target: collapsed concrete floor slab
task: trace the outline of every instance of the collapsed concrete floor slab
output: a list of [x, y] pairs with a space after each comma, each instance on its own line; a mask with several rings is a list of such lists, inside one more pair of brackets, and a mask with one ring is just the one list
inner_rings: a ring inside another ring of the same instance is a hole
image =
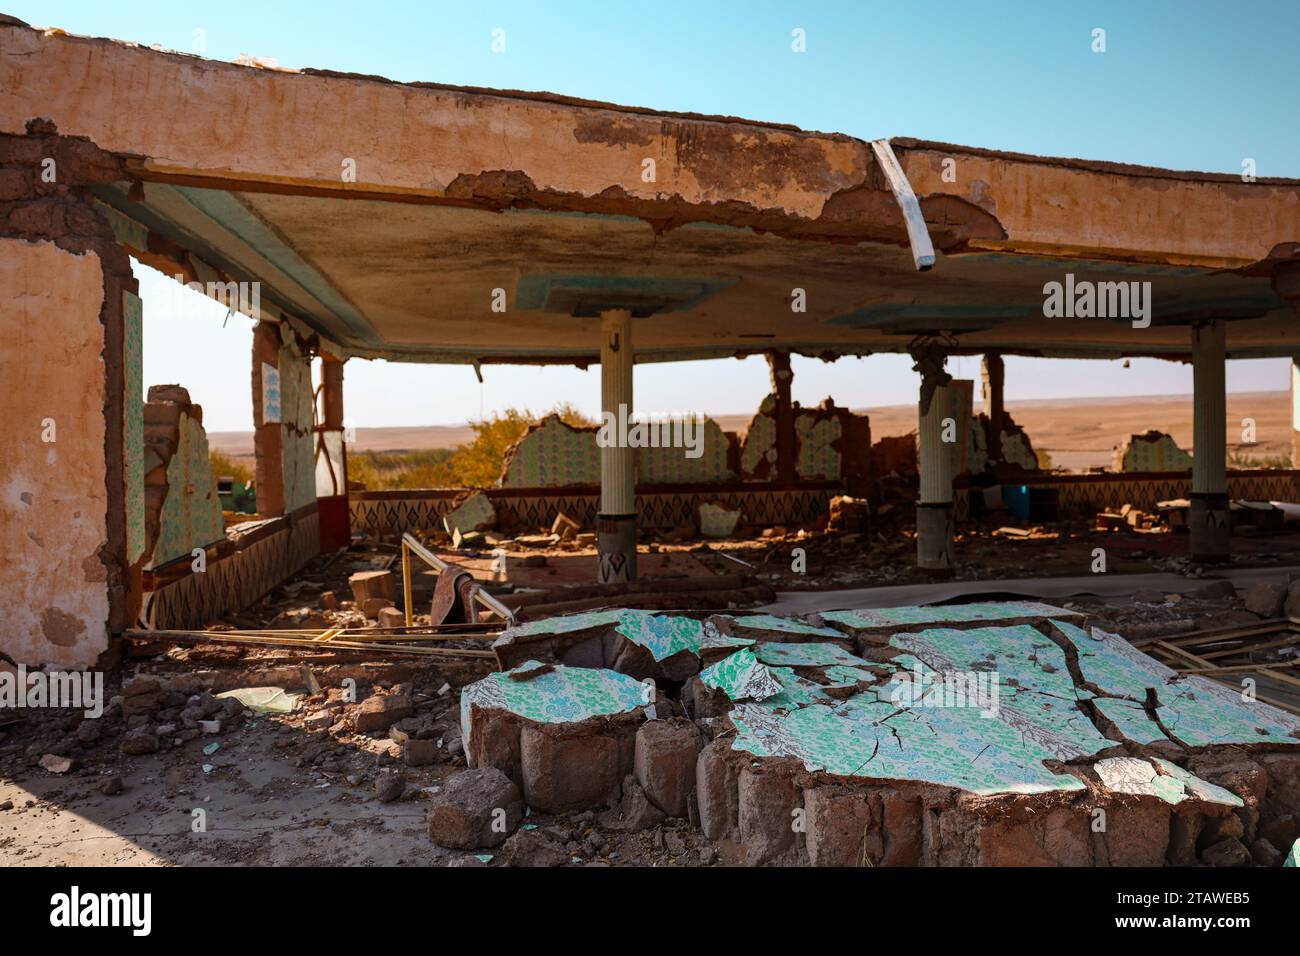
[[[469, 765], [498, 768], [542, 799], [544, 811], [619, 807], [625, 816], [685, 813], [732, 863], [836, 865], [1187, 865], [1271, 861], [1289, 850], [1287, 821], [1300, 814], [1300, 718], [1217, 682], [1175, 672], [1074, 611], [1034, 603], [992, 602], [967, 605], [833, 612], [800, 620], [769, 615], [677, 615], [613, 609], [523, 624], [507, 631], [494, 646], [501, 661], [533, 657], [466, 689], [462, 700]], [[560, 766], [569, 780], [563, 798], [553, 796]], [[674, 793], [671, 809], [654, 797]]]
[[495, 654], [515, 661], [368, 655], [359, 650], [248, 648], [216, 643], [171, 648], [106, 675], [105, 710], [97, 719], [64, 709], [23, 709], [0, 720], [0, 857], [6, 865], [74, 863], [315, 865], [326, 859], [358, 864], [497, 866], [796, 864], [838, 865], [1079, 864], [1278, 865], [1300, 836], [1300, 789], [1294, 719], [1206, 682], [1176, 675], [1119, 637], [1195, 607], [1224, 616], [1236, 598], [1151, 605], [1145, 596], [1125, 606], [1007, 603], [863, 610], [798, 618], [756, 613], [660, 613], [614, 608], [523, 624], [500, 639]]

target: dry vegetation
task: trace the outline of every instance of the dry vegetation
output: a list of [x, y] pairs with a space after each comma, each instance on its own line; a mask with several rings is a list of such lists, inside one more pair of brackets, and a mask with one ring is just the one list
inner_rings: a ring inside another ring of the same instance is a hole
[[[471, 424], [474, 435], [472, 440], [453, 449], [402, 450], [387, 452], [351, 452], [348, 457], [348, 480], [362, 483], [369, 490], [427, 488], [485, 488], [494, 485], [500, 476], [504, 454], [531, 426], [545, 417], [523, 409], [509, 408], [504, 412]], [[549, 414], [555, 414], [571, 426], [588, 426], [596, 424], [566, 403], [555, 405]]]
[[254, 476], [253, 469], [243, 461], [237, 460], [219, 451], [210, 451], [210, 464], [214, 478], [231, 477], [237, 482], [247, 485], [252, 482]]

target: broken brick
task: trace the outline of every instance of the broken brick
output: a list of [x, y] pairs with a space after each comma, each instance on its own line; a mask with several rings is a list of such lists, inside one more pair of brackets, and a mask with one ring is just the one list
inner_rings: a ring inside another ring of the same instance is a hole
[[688, 800], [696, 788], [695, 771], [701, 743], [699, 730], [690, 720], [678, 719], [649, 721], [638, 730], [635, 743], [634, 764], [636, 779], [650, 800], [670, 817], [686, 817]]
[[433, 842], [445, 847], [467, 849], [498, 846], [506, 840], [522, 819], [523, 806], [518, 786], [496, 768], [477, 768], [462, 771], [447, 777], [440, 792], [432, 798], [427, 820], [428, 833]]

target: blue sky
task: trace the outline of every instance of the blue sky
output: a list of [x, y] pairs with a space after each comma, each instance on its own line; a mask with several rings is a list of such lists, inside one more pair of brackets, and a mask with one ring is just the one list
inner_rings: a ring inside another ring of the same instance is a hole
[[[871, 138], [901, 134], [1018, 151], [1233, 173], [1251, 156], [1260, 175], [1300, 176], [1300, 58], [1293, 47], [1300, 32], [1300, 2], [1211, 3], [895, 2], [604, 2], [462, 3], [412, 2], [104, 3], [0, 1], [0, 8], [31, 23], [190, 51], [200, 30], [208, 58], [269, 57], [288, 67], [311, 66], [454, 84], [548, 91], [653, 108], [736, 115]], [[347, 406], [354, 425], [454, 423], [511, 405], [541, 409], [559, 400], [596, 410], [598, 375], [569, 369], [487, 369], [481, 388], [468, 368], [352, 362], [348, 366]], [[249, 324], [235, 316], [223, 327], [224, 310], [140, 268], [146, 320], [145, 381], [181, 381], [204, 406], [209, 429], [250, 428], [252, 403], [247, 391]], [[1187, 392], [1191, 387], [1188, 367], [1166, 362], [1101, 363], [1023, 359], [1008, 361], [1007, 398]], [[714, 412], [751, 411], [768, 387], [762, 359], [637, 367], [637, 406], [648, 411], [683, 410], [684, 381], [693, 407]], [[878, 356], [834, 363], [796, 362], [795, 398], [812, 404], [829, 394], [852, 407], [914, 402], [917, 383], [906, 358]], [[1285, 389], [1289, 381], [1285, 360], [1229, 363], [1232, 390]], [[791, 53], [791, 30], [806, 30], [807, 53]], [[1106, 30], [1106, 53], [1091, 52], [1093, 29]], [[491, 52], [493, 29], [505, 29], [506, 52]], [[961, 375], [977, 374], [977, 359], [957, 365]]]

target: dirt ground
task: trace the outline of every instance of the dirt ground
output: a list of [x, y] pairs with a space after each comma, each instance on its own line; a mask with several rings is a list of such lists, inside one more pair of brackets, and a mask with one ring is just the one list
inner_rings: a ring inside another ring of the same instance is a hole
[[[156, 752], [128, 755], [121, 750], [129, 728], [118, 702], [97, 723], [69, 711], [24, 712], [23, 719], [0, 730], [0, 866], [97, 865], [479, 865], [495, 861], [517, 864], [709, 865], [718, 852], [683, 820], [625, 835], [600, 824], [597, 813], [528, 817], [515, 843], [499, 849], [490, 859], [434, 846], [425, 832], [426, 802], [444, 777], [465, 766], [456, 717], [459, 687], [487, 672], [487, 668], [379, 662], [309, 666], [327, 694], [303, 696], [293, 715], [243, 713], [217, 734], [162, 736]], [[211, 666], [224, 650], [198, 648], [125, 668], [128, 685], [136, 671], [197, 692], [169, 691], [176, 703], [206, 697], [201, 687], [256, 686], [301, 666], [302, 656], [260, 651]], [[343, 674], [357, 681], [360, 695], [408, 692], [416, 705], [410, 721], [439, 746], [433, 765], [404, 767], [392, 731], [354, 732], [343, 727], [307, 729], [309, 715], [320, 706], [341, 717], [358, 706], [340, 701]], [[51, 772], [40, 764], [47, 754], [66, 755], [75, 761], [69, 772]], [[83, 741], [77, 730], [85, 723], [104, 724], [96, 741]], [[120, 698], [123, 684], [118, 676], [107, 692]]]

